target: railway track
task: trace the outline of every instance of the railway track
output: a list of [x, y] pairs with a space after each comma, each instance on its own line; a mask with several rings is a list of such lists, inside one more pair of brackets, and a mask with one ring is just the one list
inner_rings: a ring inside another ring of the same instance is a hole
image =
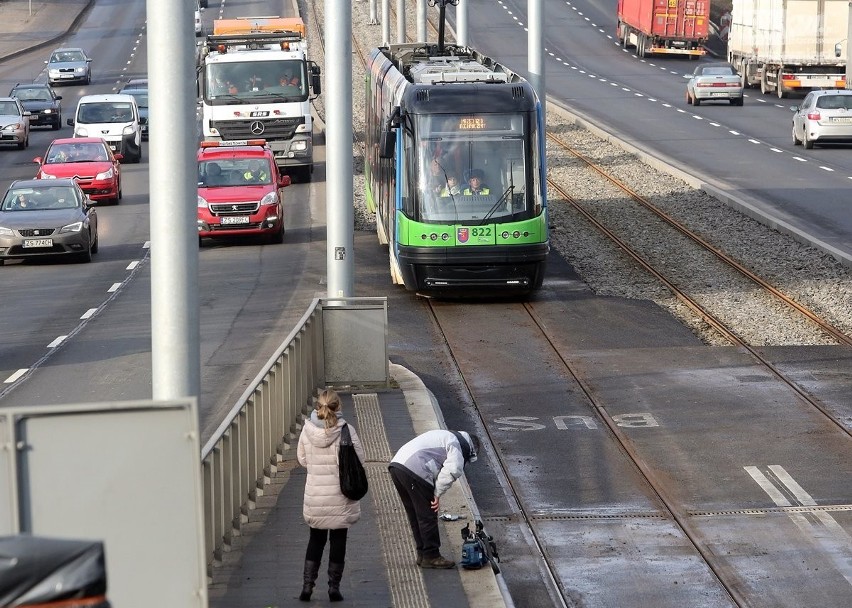
[[[733, 605], [742, 607], [757, 605], [745, 588], [741, 573], [733, 570], [723, 556], [718, 556], [707, 537], [693, 523], [695, 515], [672, 496], [671, 482], [647, 461], [631, 439], [610, 413], [612, 403], [607, 403], [563, 354], [563, 350], [553, 339], [546, 323], [537, 314], [535, 303], [506, 304], [501, 323], [522, 328], [524, 348], [549, 348], [551, 352], [543, 357], [558, 360], [563, 370], [548, 369], [548, 375], [564, 373], [579, 387], [597, 422], [605, 427], [611, 439], [628, 458], [661, 505], [662, 516], [675, 524], [699, 556]], [[550, 555], [542, 538], [548, 533], [542, 529], [542, 523], [554, 519], [554, 515], [542, 514], [527, 506], [523, 489], [518, 488], [518, 478], [509, 459], [499, 447], [500, 440], [494, 435], [495, 423], [483, 410], [483, 404], [479, 402], [476, 387], [483, 384], [480, 373], [493, 383], [493, 370], [481, 371], [475, 363], [471, 363], [469, 354], [458, 354], [461, 339], [456, 324], [461, 323], [473, 333], [488, 332], [479, 325], [488, 326], [482, 319], [492, 314], [488, 310], [462, 312], [462, 305], [444, 303], [428, 300], [426, 305], [450, 355], [454, 371], [461, 380], [466, 401], [472, 406], [488, 445], [488, 449], [502, 478], [508, 503], [513, 511], [508, 519], [526, 528], [533, 550], [539, 553], [546, 569], [544, 579], [550, 586], [549, 592], [556, 606], [577, 606], [570, 583], [561, 579], [559, 559]], [[848, 436], [850, 432], [816, 400], [809, 396], [767, 361], [757, 355], [756, 359], [781, 381], [794, 391], [821, 416]], [[592, 520], [620, 516], [612, 513], [599, 514], [592, 511], [585, 513], [565, 516]], [[850, 505], [826, 506], [827, 510], [848, 511]], [[459, 362], [467, 357], [467, 364]]]

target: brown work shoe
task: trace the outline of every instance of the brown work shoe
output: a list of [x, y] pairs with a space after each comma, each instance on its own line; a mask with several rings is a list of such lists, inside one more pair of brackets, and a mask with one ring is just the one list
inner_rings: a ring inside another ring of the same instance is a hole
[[451, 560], [447, 559], [440, 555], [432, 558], [423, 557], [418, 565], [422, 568], [429, 569], [450, 569], [455, 567], [455, 563]]

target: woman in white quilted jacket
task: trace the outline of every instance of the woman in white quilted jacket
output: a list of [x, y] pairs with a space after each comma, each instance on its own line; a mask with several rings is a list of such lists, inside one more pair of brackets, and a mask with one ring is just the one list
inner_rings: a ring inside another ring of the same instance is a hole
[[[320, 392], [315, 410], [303, 428], [298, 442], [297, 455], [298, 462], [307, 469], [307, 480], [304, 494], [303, 515], [306, 522], [310, 527], [310, 536], [305, 559], [303, 585], [299, 600], [309, 601], [317, 578], [326, 542], [330, 538], [328, 573], [330, 601], [335, 602], [344, 600], [339, 590], [344, 568], [348, 528], [360, 519], [360, 502], [346, 498], [341, 492], [338, 464], [338, 457], [341, 429], [346, 422], [341, 416], [341, 400], [334, 390], [327, 389]], [[363, 464], [365, 453], [355, 429], [350, 425], [349, 430], [357, 455]]]

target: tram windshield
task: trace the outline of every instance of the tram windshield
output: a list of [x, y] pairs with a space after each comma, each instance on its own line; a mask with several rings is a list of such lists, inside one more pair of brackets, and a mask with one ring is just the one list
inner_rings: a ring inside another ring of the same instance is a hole
[[521, 114], [506, 114], [456, 115], [441, 114], [414, 117], [418, 144], [412, 184], [417, 188], [418, 214], [420, 221], [442, 223], [471, 223], [508, 221], [525, 213], [532, 206], [529, 198], [531, 174], [527, 155], [525, 116]]

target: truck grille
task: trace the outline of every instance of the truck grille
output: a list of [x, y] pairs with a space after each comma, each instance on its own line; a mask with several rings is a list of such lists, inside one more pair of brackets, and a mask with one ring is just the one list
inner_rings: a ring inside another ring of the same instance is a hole
[[305, 122], [304, 117], [295, 117], [291, 118], [253, 119], [226, 121], [212, 121], [211, 126], [217, 129], [223, 140], [262, 138], [269, 140], [288, 140], [293, 138], [296, 128]]

